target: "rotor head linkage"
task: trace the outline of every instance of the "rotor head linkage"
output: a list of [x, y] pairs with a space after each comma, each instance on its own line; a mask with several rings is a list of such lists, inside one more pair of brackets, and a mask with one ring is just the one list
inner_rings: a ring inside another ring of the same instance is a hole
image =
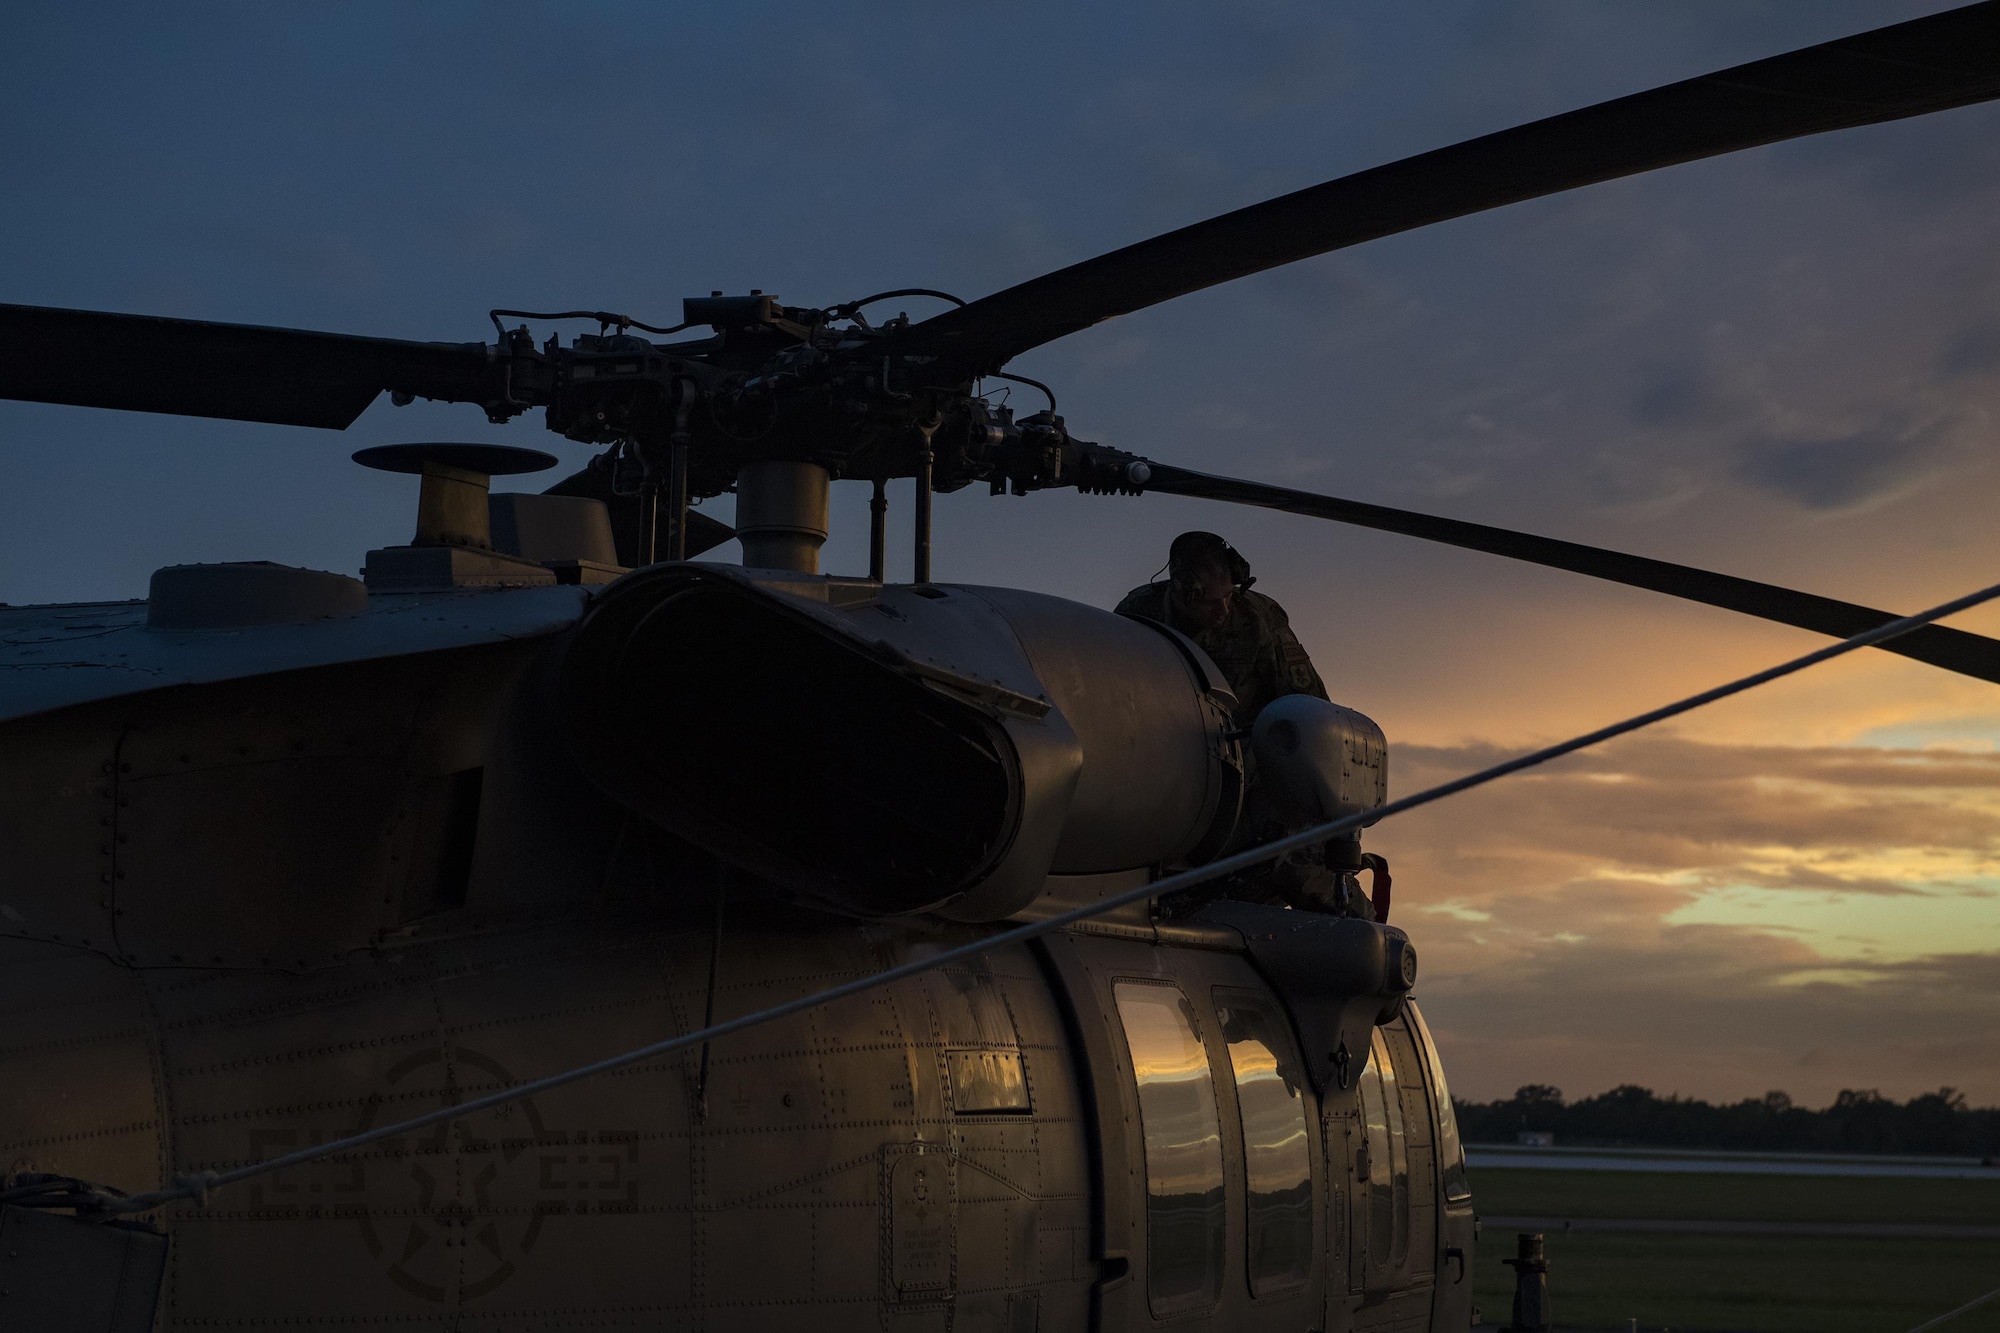
[[940, 422], [935, 417], [918, 427], [921, 440], [916, 465], [913, 522], [913, 584], [928, 584], [931, 580], [933, 467], [934, 463], [933, 437]]
[[870, 504], [870, 551], [869, 578], [876, 583], [886, 582], [886, 517], [888, 505], [886, 494], [886, 480], [878, 477], [873, 480]]

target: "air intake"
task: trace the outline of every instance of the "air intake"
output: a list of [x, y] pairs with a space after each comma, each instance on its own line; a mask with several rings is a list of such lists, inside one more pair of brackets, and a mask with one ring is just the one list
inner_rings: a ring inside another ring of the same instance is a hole
[[1242, 797], [1240, 748], [1229, 732], [1230, 699], [1197, 649], [1169, 631], [1057, 598], [997, 589], [852, 583], [799, 574], [682, 564], [642, 570], [611, 586], [574, 635], [559, 676], [562, 712], [579, 763], [601, 791], [649, 820], [808, 899], [867, 917], [936, 909], [959, 920], [996, 920], [1021, 912], [1047, 890], [1050, 875], [1091, 875], [1183, 864], [1213, 856], [1234, 830]]

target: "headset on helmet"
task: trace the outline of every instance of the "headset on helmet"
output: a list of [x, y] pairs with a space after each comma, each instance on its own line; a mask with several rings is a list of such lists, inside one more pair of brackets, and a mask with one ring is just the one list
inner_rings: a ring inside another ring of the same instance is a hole
[[1168, 562], [1169, 577], [1177, 588], [1188, 589], [1204, 569], [1219, 562], [1227, 572], [1232, 583], [1239, 591], [1248, 589], [1255, 581], [1247, 561], [1220, 535], [1206, 531], [1189, 531], [1176, 537], [1170, 547]]

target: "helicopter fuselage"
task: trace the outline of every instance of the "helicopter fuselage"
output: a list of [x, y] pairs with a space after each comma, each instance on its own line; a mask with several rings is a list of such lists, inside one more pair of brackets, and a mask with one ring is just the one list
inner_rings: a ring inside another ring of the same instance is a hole
[[[158, 1327], [865, 1327], [1036, 1329], [1463, 1327], [1470, 1313], [1471, 1206], [1436, 1051], [1403, 991], [1338, 948], [1380, 949], [1383, 927], [1230, 904], [1191, 921], [1128, 910], [629, 1069], [167, 1207]], [[9, 882], [0, 892], [0, 1164], [141, 1192], [193, 1172], [267, 1159], [685, 1032], [992, 933], [999, 925], [1147, 879], [1157, 865], [1087, 869], [1138, 853], [1109, 796], [1068, 773], [1067, 799], [1104, 827], [1011, 841], [1041, 848], [1032, 888], [932, 905], [856, 899], [858, 881], [799, 871], [794, 843], [762, 875], [656, 819], [606, 793], [596, 745], [574, 745], [549, 692], [576, 688], [577, 624], [620, 604], [642, 624], [661, 622], [640, 600], [571, 586], [370, 595], [366, 611], [312, 622], [149, 628], [145, 603], [2, 610], [16, 703], [0, 758]], [[1055, 617], [1070, 648], [1122, 660], [1126, 693], [1042, 692], [981, 659], [949, 676], [909, 645], [880, 659], [1033, 751], [1024, 728], [1062, 723], [1102, 771], [1118, 762], [1097, 704], [1122, 710], [1186, 671], [1181, 721], [1157, 715], [1170, 747], [1207, 733], [1197, 663], [1158, 631], [1068, 603], [991, 590], [883, 589], [850, 582], [802, 619], [877, 601], [983, 624], [1002, 611], [1032, 650], [1034, 616]], [[790, 615], [801, 583], [704, 568], [676, 586], [774, 599]], [[660, 758], [740, 796], [753, 769], [693, 750]], [[980, 825], [925, 862], [1027, 885], [1008, 849], [938, 860]], [[1168, 851], [1211, 836], [1216, 797], [1169, 809]], [[1299, 924], [1362, 930], [1300, 950], [1282, 937]], [[599, 702], [651, 738], [644, 710], [615, 697]], [[1211, 781], [1216, 756], [1198, 743], [1179, 752]], [[884, 864], [884, 884], [922, 879]], [[1005, 809], [1047, 806], [1032, 790]]]

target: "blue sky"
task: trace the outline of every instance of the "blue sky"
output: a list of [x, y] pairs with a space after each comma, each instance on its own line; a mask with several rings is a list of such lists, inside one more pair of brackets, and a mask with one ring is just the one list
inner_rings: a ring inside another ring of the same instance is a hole
[[[917, 6], [396, 4], [50, 6], [10, 13], [0, 50], [3, 300], [424, 338], [479, 339], [488, 307], [604, 307], [673, 323], [681, 295], [759, 287], [807, 305], [915, 284], [972, 296], [1214, 212], [1519, 121], [1947, 6], [1884, 0], [1648, 6], [1572, 3]], [[1990, 580], [2000, 556], [1991, 450], [2000, 396], [2000, 109], [1989, 106], [1691, 165], [1400, 236], [1184, 299], [1035, 351], [1014, 368], [1054, 382], [1076, 433], [1186, 464], [1610, 545], [1907, 610]], [[1107, 605], [1157, 567], [1170, 534], [1193, 525], [1226, 531], [1288, 607], [1337, 696], [1380, 718], [1394, 743], [1504, 747], [1581, 729], [1810, 647], [1804, 634], [1401, 539], [1169, 499], [987, 498], [981, 490], [941, 500], [938, 569], [944, 579], [1028, 585]], [[405, 439], [494, 439], [586, 457], [526, 419], [495, 429], [471, 409], [380, 402], [345, 434], [0, 403], [0, 601], [136, 597], [159, 564], [253, 558], [352, 571], [367, 548], [407, 539], [414, 487], [347, 462], [357, 447]], [[1688, 739], [1718, 746], [1990, 746], [2000, 727], [1990, 688], [1887, 660], [1844, 665], [1696, 721]], [[1711, 866], [1705, 880], [1589, 917], [1608, 958], [1626, 946], [1738, 949], [1772, 940], [1767, 911], [1728, 913], [1745, 880]], [[1576, 1031], [1562, 1054], [1483, 1033], [1460, 1087], [1479, 1095], [1550, 1077], [1581, 1090], [1645, 1072], [1664, 1047]], [[1438, 877], [1402, 901], [1477, 902], [1530, 922], [1547, 891], [1532, 856], [1481, 879], [1465, 818], [1380, 837]], [[1550, 819], [1545, 837], [1568, 848], [1563, 884], [1671, 874], [1605, 853], [1574, 820]], [[1799, 895], [1787, 950], [1852, 934], [1852, 898], [1822, 887]], [[1816, 818], [1785, 832], [1788, 862], [1878, 861]], [[829, 568], [859, 573], [866, 540], [860, 488], [839, 488]], [[1703, 1091], [1760, 1093], [1762, 1054], [1705, 1063]], [[1499, 1001], [1467, 980], [1434, 1002], [1446, 1038]], [[1956, 873], [1979, 873], [1991, 834], [1944, 819]], [[1443, 914], [1426, 965], [1478, 954], [1468, 922]], [[1963, 1050], [1898, 1072], [1899, 1092], [1948, 1080]], [[1888, 1009], [1933, 1028], [1973, 1022], [1924, 1010], [1914, 982]], [[1578, 932], [1551, 917], [1527, 956], [1557, 958]], [[1928, 910], [1938, 957], [1955, 956], [1950, 912]], [[1604, 1013], [1644, 1008], [1602, 976]], [[1791, 1090], [1811, 1098], [1836, 1074], [1806, 1071]]]

